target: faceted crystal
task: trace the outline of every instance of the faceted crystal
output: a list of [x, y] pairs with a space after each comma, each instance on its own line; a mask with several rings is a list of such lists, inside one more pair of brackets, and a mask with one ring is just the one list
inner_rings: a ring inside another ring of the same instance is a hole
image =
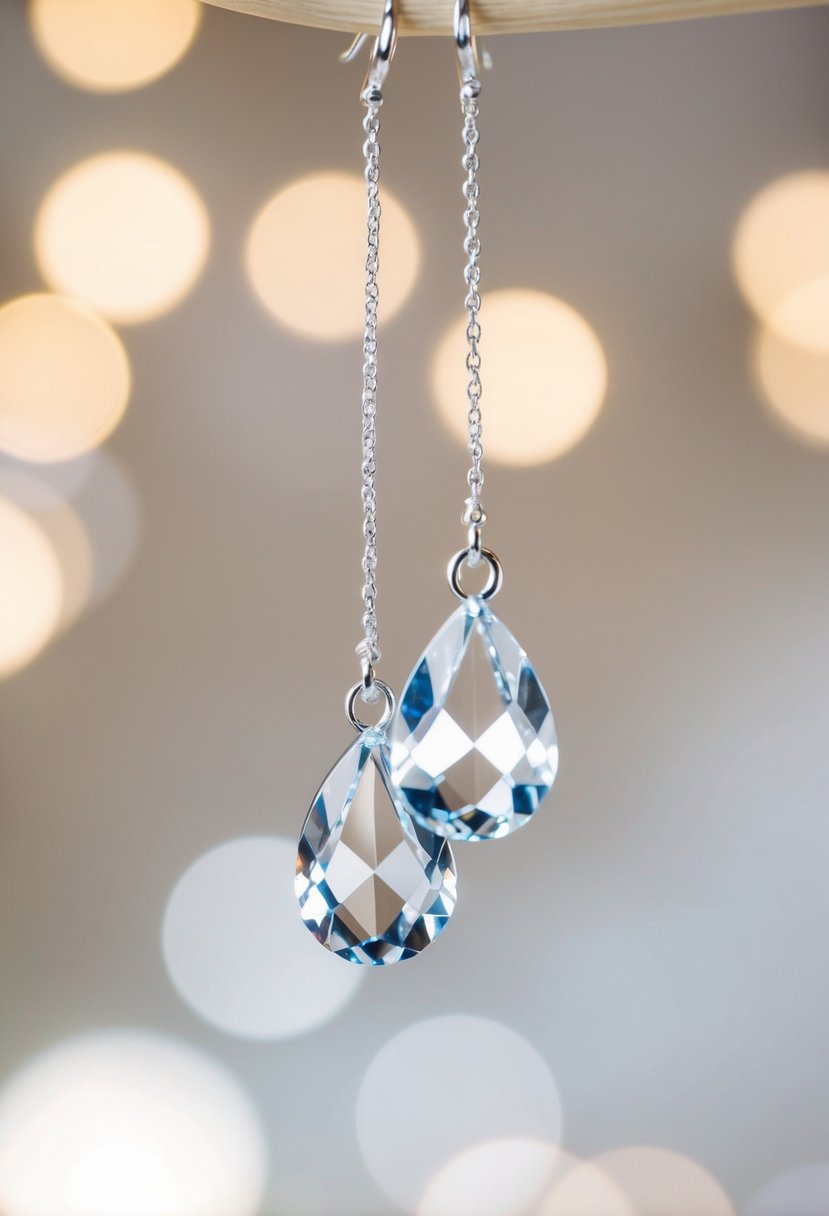
[[550, 705], [524, 650], [483, 600], [470, 596], [445, 624], [427, 648], [410, 677], [390, 729], [392, 781], [416, 821], [445, 838], [479, 840], [503, 837], [525, 824], [554, 783], [558, 762], [558, 747]]
[[453, 910], [456, 898], [456, 875], [449, 843], [413, 822], [390, 785], [385, 736], [368, 730], [347, 750], [326, 778], [306, 817], [299, 846], [295, 885], [303, 921], [321, 944], [351, 962], [384, 965], [416, 956], [441, 932]]

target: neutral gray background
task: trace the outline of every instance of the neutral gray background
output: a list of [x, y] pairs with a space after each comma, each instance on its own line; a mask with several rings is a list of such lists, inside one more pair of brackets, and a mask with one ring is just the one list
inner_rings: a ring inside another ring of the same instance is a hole
[[[273, 1166], [267, 1214], [303, 1216], [303, 1181], [324, 1141], [336, 1216], [378, 1216], [389, 1209], [360, 1162], [351, 1114], [358, 1082], [379, 1043], [412, 1020], [440, 1011], [476, 1012], [511, 1024], [542, 1050], [562, 1089], [568, 1149], [586, 1155], [627, 1143], [660, 1143], [694, 1157], [719, 1177], [739, 1205], [776, 1173], [829, 1155], [826, 1120], [829, 731], [829, 457], [785, 435], [762, 406], [748, 370], [753, 328], [729, 272], [729, 241], [742, 207], [763, 184], [791, 170], [829, 166], [829, 12], [820, 9], [647, 28], [498, 39], [482, 108], [484, 287], [531, 286], [560, 295], [590, 318], [606, 350], [611, 384], [603, 414], [584, 442], [561, 460], [532, 471], [489, 468], [489, 537], [507, 566], [499, 609], [534, 658], [553, 700], [563, 752], [559, 784], [530, 833], [464, 855], [464, 893], [451, 933], [420, 963], [372, 975], [343, 1017], [316, 1034], [267, 1048], [232, 1040], [200, 1023], [174, 995], [160, 960], [159, 924], [170, 887], [195, 856], [235, 834], [297, 832], [313, 786], [347, 740], [340, 695], [354, 678], [359, 548], [357, 471], [358, 344], [309, 344], [276, 327], [253, 300], [240, 267], [244, 234], [254, 210], [275, 189], [306, 170], [359, 167], [358, 71], [337, 68], [343, 38], [208, 9], [195, 47], [177, 71], [146, 90], [103, 99], [61, 85], [33, 51], [21, 2], [0, 7], [0, 293], [6, 298], [38, 288], [30, 237], [35, 207], [61, 169], [106, 147], [140, 147], [178, 164], [207, 200], [215, 235], [209, 267], [190, 298], [164, 319], [123, 331], [136, 375], [131, 409], [109, 446], [130, 472], [142, 504], [142, 547], [121, 589], [2, 689], [1, 1074], [54, 1040], [104, 1024], [142, 1024], [185, 1036], [232, 1066], [264, 1112]], [[441, 569], [462, 538], [457, 521], [465, 462], [429, 405], [429, 354], [459, 305], [458, 115], [452, 45], [421, 39], [400, 46], [384, 107], [384, 181], [407, 205], [423, 236], [424, 264], [412, 301], [383, 332], [381, 599], [386, 678], [399, 687], [416, 653], [451, 608]]]

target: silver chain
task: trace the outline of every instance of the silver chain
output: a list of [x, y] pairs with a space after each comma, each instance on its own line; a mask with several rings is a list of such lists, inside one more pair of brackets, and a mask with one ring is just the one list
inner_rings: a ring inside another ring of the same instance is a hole
[[362, 665], [365, 699], [375, 699], [377, 694], [374, 688], [374, 664], [380, 660], [377, 602], [376, 412], [377, 408], [377, 335], [379, 244], [381, 210], [379, 192], [380, 123], [379, 106], [369, 101], [363, 124], [366, 137], [363, 148], [365, 159], [365, 177], [367, 189], [367, 242], [363, 355], [362, 426], [362, 481], [363, 533], [365, 545], [362, 567], [364, 578], [362, 597], [364, 608], [362, 619], [364, 636], [356, 649]]
[[470, 491], [462, 521], [473, 529], [478, 540], [470, 556], [474, 565], [480, 548], [480, 528], [487, 519], [481, 503], [481, 492], [484, 480], [481, 464], [483, 455], [481, 399], [482, 387], [480, 374], [481, 362], [479, 347], [481, 332], [479, 317], [481, 299], [479, 291], [480, 273], [478, 262], [481, 246], [478, 229], [480, 219], [478, 171], [479, 167], [478, 143], [480, 138], [477, 122], [479, 111], [477, 98], [480, 85], [476, 80], [472, 85], [466, 83], [460, 92], [464, 117], [463, 138], [465, 146], [462, 164], [467, 176], [462, 189], [467, 204], [463, 216], [466, 227], [464, 249], [468, 259], [463, 273], [467, 288], [465, 303], [467, 318], [466, 333], [468, 348], [465, 364], [470, 376], [467, 389], [468, 403], [468, 449], [472, 463], [467, 475]]

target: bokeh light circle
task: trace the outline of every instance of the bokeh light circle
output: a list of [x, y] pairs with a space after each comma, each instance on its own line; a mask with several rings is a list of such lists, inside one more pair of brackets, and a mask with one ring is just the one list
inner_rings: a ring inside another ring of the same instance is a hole
[[147, 320], [168, 311], [183, 299], [199, 277], [206, 261], [211, 237], [206, 207], [190, 182], [174, 166], [144, 153], [120, 150], [103, 153], [78, 163], [54, 183], [41, 204], [35, 223], [35, 252], [41, 272], [51, 287], [83, 300], [114, 321], [125, 323]]
[[562, 1112], [556, 1084], [546, 1063], [522, 1035], [502, 1024], [472, 1015], [449, 1015], [418, 1022], [396, 1035], [381, 1048], [369, 1066], [359, 1092], [356, 1113], [357, 1132], [364, 1160], [380, 1188], [403, 1208], [414, 1212], [437, 1174], [457, 1155], [491, 1140], [532, 1140], [555, 1146], [561, 1136]]
[[753, 354], [753, 370], [764, 399], [771, 408], [775, 418], [788, 432], [802, 441], [816, 447], [829, 447], [829, 353], [806, 349], [787, 341], [771, 329], [765, 327], [756, 336]]
[[[245, 262], [249, 281], [262, 304], [278, 321], [307, 337], [325, 341], [337, 341], [362, 334], [364, 308], [360, 283], [364, 280], [366, 208], [365, 181], [358, 175], [339, 172], [318, 172], [292, 182], [266, 202], [254, 219], [246, 241]], [[420, 243], [415, 225], [400, 201], [384, 187], [382, 194], [382, 256], [379, 277], [381, 325], [398, 312], [414, 287], [420, 263]]]
[[13, 458], [0, 451], [0, 486], [11, 485], [15, 487], [14, 499], [22, 508], [36, 512], [41, 509], [50, 510], [58, 498], [67, 501], [73, 498], [88, 480], [98, 458], [98, 449], [93, 450], [73, 459], [45, 464], [40, 462], [34, 471], [29, 463]]
[[524, 1216], [543, 1191], [553, 1171], [557, 1155], [557, 1147], [540, 1141], [517, 1139], [508, 1139], [483, 1143], [460, 1154], [443, 1167], [430, 1182], [417, 1208], [417, 1216], [455, 1216], [469, 1211], [477, 1216]]
[[592, 1158], [592, 1164], [613, 1180], [629, 1200], [636, 1216], [735, 1216], [733, 1204], [719, 1182], [699, 1164], [684, 1155], [660, 1147], [635, 1146], [616, 1149]]
[[51, 68], [68, 83], [93, 92], [121, 92], [141, 87], [160, 77], [177, 63], [189, 49], [200, 23], [201, 7], [197, 0], [30, 0], [29, 13], [32, 32], [38, 49]]
[[118, 424], [126, 408], [132, 383], [129, 362], [121, 340], [101, 318], [74, 300], [47, 294], [37, 294], [18, 298], [0, 308], [0, 448], [20, 460], [46, 463], [73, 459], [102, 443]]
[[204, 854], [183, 874], [170, 895], [164, 917], [162, 935], [165, 964], [175, 988], [191, 1008], [203, 1018], [228, 1033], [251, 1039], [279, 1039], [304, 1033], [335, 1017], [353, 997], [364, 977], [360, 967], [340, 965], [321, 949], [302, 923], [293, 892], [296, 844], [280, 837], [256, 836], [227, 841]]
[[90, 538], [77, 512], [70, 503], [61, 500], [52, 509], [41, 513], [37, 520], [47, 537], [58, 560], [61, 575], [62, 597], [59, 625], [61, 631], [75, 622], [89, 604], [92, 586], [94, 557]]
[[[31, 466], [8, 460], [0, 460], [0, 494], [29, 516], [46, 537], [58, 561], [62, 583], [62, 602], [58, 630], [67, 629], [83, 614], [109, 595], [124, 576], [136, 551], [140, 534], [140, 511], [132, 483], [121, 466], [109, 453], [97, 452], [93, 456], [59, 465], [40, 465], [35, 472]], [[26, 620], [33, 619], [27, 609]]]
[[532, 1216], [638, 1216], [631, 1203], [617, 1184], [591, 1161], [585, 1161], [561, 1150], [556, 1160], [552, 1179], [544, 1200], [539, 1207], [533, 1209]]
[[[487, 459], [509, 466], [534, 466], [553, 460], [573, 448], [589, 431], [599, 414], [607, 388], [607, 365], [601, 345], [591, 326], [577, 311], [558, 298], [538, 291], [511, 289], [483, 294], [481, 311], [484, 442]], [[440, 342], [432, 363], [433, 396], [440, 416], [453, 436], [465, 446], [467, 438], [466, 318], [458, 318]]]
[[0, 1092], [0, 1210], [8, 1216], [252, 1216], [259, 1208], [265, 1179], [265, 1145], [259, 1119], [248, 1097], [231, 1075], [210, 1058], [181, 1042], [147, 1032], [121, 1030], [101, 1032], [63, 1042], [41, 1053], [12, 1076]]
[[11, 500], [0, 496], [0, 678], [8, 676], [24, 667], [38, 655], [53, 636], [62, 615], [64, 591], [59, 560], [44, 530]]
[[[42, 531], [58, 562], [61, 584], [61, 600], [58, 626], [66, 627], [80, 614], [89, 598], [92, 581], [92, 551], [89, 537], [78, 513], [63, 494], [41, 475], [35, 476], [24, 467], [9, 467], [0, 463], [0, 495], [27, 513]], [[42, 466], [49, 471], [61, 466]]]
[[98, 452], [89, 477], [74, 497], [73, 505], [87, 533], [93, 554], [92, 577], [86, 607], [97, 605], [112, 593], [127, 573], [138, 549], [142, 530], [141, 508], [135, 487], [125, 468], [109, 452]]
[[732, 255], [737, 282], [747, 302], [764, 323], [790, 342], [829, 353], [829, 172], [816, 170], [793, 174], [772, 182], [751, 201], [741, 216], [735, 232]]
[[829, 1211], [829, 1160], [800, 1167], [785, 1174], [764, 1185], [743, 1210], [741, 1216], [826, 1216]]

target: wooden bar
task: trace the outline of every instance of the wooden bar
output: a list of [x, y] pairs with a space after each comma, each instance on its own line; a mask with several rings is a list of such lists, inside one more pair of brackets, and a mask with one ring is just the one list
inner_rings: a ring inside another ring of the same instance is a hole
[[[472, 0], [472, 15], [474, 32], [482, 35], [627, 25], [698, 18], [722, 15], [818, 6], [829, 0]], [[217, 6], [272, 19], [324, 29], [351, 32], [377, 30], [384, 0], [207, 0]], [[451, 32], [453, 0], [400, 0], [400, 34], [445, 35]]]

